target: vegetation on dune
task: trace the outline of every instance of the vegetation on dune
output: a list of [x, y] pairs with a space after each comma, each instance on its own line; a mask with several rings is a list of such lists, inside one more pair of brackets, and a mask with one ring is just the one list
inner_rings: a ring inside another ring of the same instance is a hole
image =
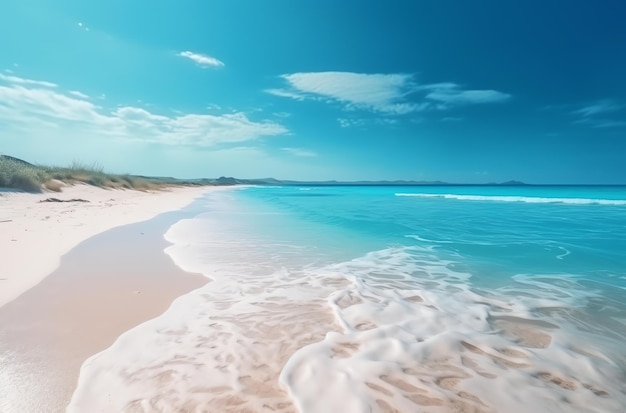
[[38, 165], [34, 165], [19, 159], [4, 155], [0, 155], [0, 187], [17, 189], [29, 192], [40, 192], [44, 189], [60, 192], [63, 186], [82, 183], [104, 188], [147, 190], [155, 190], [170, 186], [181, 185], [197, 185], [197, 182], [184, 181], [171, 178], [157, 178], [128, 175], [109, 174], [104, 172], [102, 166], [98, 164], [86, 165], [75, 161], [70, 167], [61, 167]]
[[47, 175], [44, 170], [26, 162], [18, 159], [7, 156], [0, 156], [0, 187], [15, 188], [31, 192], [40, 191], [42, 184], [48, 180]]

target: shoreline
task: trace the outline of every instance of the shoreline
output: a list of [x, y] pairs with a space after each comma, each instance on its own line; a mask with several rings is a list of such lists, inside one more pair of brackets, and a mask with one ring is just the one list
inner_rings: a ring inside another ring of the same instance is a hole
[[[0, 411], [8, 413], [28, 412], [37, 413], [63, 412], [76, 385], [80, 367], [87, 358], [111, 345], [123, 332], [164, 312], [175, 298], [205, 284], [209, 280], [201, 275], [188, 273], [176, 266], [163, 250], [170, 244], [162, 237], [168, 227], [187, 214], [182, 210], [213, 187], [173, 187], [157, 191], [117, 190], [104, 189], [84, 184], [63, 187], [63, 192], [26, 193], [22, 192], [0, 192], [0, 248], [3, 252], [0, 268], [0, 388], [9, 390], [0, 395]], [[50, 197], [65, 201], [78, 199], [89, 202], [40, 202]]]
[[[84, 363], [68, 412], [109, 411], [203, 411], [230, 412], [255, 411], [294, 412], [298, 410], [360, 412], [364, 411], [409, 412], [418, 410], [471, 412], [536, 410], [591, 411], [618, 412], [625, 399], [619, 384], [623, 373], [622, 341], [581, 328], [593, 319], [589, 310], [596, 296], [581, 285], [569, 282], [568, 272], [552, 280], [540, 271], [526, 281], [510, 276], [510, 282], [490, 287], [495, 272], [478, 272], [484, 238], [459, 238], [461, 246], [479, 250], [473, 254], [456, 254], [456, 244], [444, 249], [438, 241], [454, 241], [460, 233], [495, 222], [512, 223], [535, 216], [538, 207], [528, 207], [517, 216], [508, 213], [519, 208], [505, 204], [493, 214], [486, 214], [479, 205], [479, 220], [463, 220], [465, 226], [450, 225], [449, 216], [467, 218], [467, 204], [436, 201], [442, 213], [423, 226], [431, 231], [441, 230], [445, 237], [429, 239], [429, 231], [416, 243], [407, 237], [415, 228], [402, 226], [408, 216], [420, 223], [423, 211], [388, 194], [389, 199], [363, 198], [358, 192], [336, 200], [302, 195], [297, 188], [272, 188], [255, 196], [254, 190], [236, 195], [215, 193], [206, 197], [205, 212], [171, 226], [165, 237], [175, 244], [166, 251], [182, 269], [207, 274], [214, 281], [177, 299], [164, 314], [122, 334], [113, 345]], [[540, 269], [561, 261], [556, 257], [564, 253], [559, 247], [543, 248], [554, 233], [547, 231], [535, 240], [535, 226], [522, 227], [544, 254]], [[364, 251], [353, 256], [337, 255], [337, 244], [360, 246]], [[353, 232], [343, 218], [363, 218], [357, 222], [377, 231]], [[489, 258], [507, 258], [496, 242]], [[489, 233], [489, 242], [502, 240], [498, 226]], [[322, 216], [311, 213], [329, 201], [331, 208]], [[516, 255], [529, 249], [515, 249], [509, 263], [514, 263]], [[562, 235], [554, 238], [564, 244], [569, 238]], [[374, 204], [372, 216], [362, 212]], [[571, 321], [561, 315], [572, 314]]]
[[61, 258], [59, 267], [37, 285], [0, 309], [0, 387], [11, 390], [0, 399], [0, 411], [11, 413], [25, 412], [44, 413], [64, 412], [77, 383], [80, 368], [86, 359], [110, 346], [122, 333], [164, 312], [177, 297], [202, 286], [209, 281], [204, 275], [188, 273], [177, 267], [164, 250], [169, 244], [162, 236], [169, 226], [186, 216], [184, 210], [161, 214], [150, 220], [114, 228], [85, 240]]
[[[465, 261], [432, 253], [433, 249], [407, 245], [375, 249], [353, 258], [314, 265], [311, 254], [297, 240], [299, 235], [327, 231], [323, 224], [311, 228], [306, 220], [292, 222], [253, 203], [228, 203], [239, 198], [229, 193], [212, 193], [182, 210], [160, 215], [152, 220], [116, 228], [83, 242], [63, 258], [59, 269], [37, 286], [0, 310], [0, 337], [0, 387], [10, 389], [9, 394], [0, 396], [0, 412], [66, 412], [109, 411], [188, 411], [207, 408], [217, 411], [364, 411], [412, 411], [424, 405], [435, 411], [490, 411], [496, 408], [519, 412], [517, 400], [506, 396], [522, 379], [527, 385], [522, 393], [535, 411], [549, 405], [570, 407], [577, 411], [599, 405], [606, 411], [616, 411], [624, 395], [619, 385], [623, 373], [620, 341], [582, 329], [578, 323], [592, 321], [584, 313], [570, 322], [559, 317], [562, 311], [587, 309], [595, 295], [567, 282], [567, 276], [555, 284], [541, 276], [526, 284], [513, 278], [510, 289], [473, 288], [475, 271], [465, 270]], [[195, 273], [199, 279], [197, 287], [192, 279], [180, 292], [172, 291]], [[563, 251], [554, 247], [545, 253], [553, 263]], [[501, 391], [494, 396], [490, 391], [496, 379]], [[289, 226], [290, 233], [266, 231]], [[335, 253], [330, 240], [323, 255]], [[297, 250], [276, 249], [286, 245], [301, 246]], [[154, 314], [144, 311], [147, 305], [155, 305]], [[419, 238], [427, 246], [438, 242]], [[294, 258], [302, 254], [304, 264]]]
[[[0, 261], [0, 308], [39, 283], [55, 270], [59, 266], [61, 257], [83, 241], [110, 229], [124, 225], [151, 219], [160, 214], [183, 208], [207, 191], [215, 189], [214, 187], [172, 187], [165, 190], [148, 192], [132, 190], [118, 190], [104, 189], [84, 184], [63, 187], [63, 192], [46, 192], [37, 194], [18, 192], [0, 192], [0, 249], [3, 253], [3, 257]], [[57, 198], [65, 201], [78, 199], [88, 202], [41, 202], [49, 198]]]

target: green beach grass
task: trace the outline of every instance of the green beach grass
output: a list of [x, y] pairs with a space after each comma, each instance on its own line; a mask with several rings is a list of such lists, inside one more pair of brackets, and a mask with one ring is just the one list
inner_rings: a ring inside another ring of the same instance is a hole
[[188, 181], [171, 178], [148, 177], [124, 174], [112, 174], [104, 172], [103, 167], [98, 164], [86, 165], [76, 161], [70, 167], [63, 167], [39, 165], [34, 165], [20, 159], [5, 155], [0, 155], [0, 188], [9, 188], [29, 192], [40, 192], [44, 190], [60, 192], [63, 186], [83, 183], [103, 188], [115, 189], [156, 190], [174, 186], [194, 186], [201, 185], [201, 182]]

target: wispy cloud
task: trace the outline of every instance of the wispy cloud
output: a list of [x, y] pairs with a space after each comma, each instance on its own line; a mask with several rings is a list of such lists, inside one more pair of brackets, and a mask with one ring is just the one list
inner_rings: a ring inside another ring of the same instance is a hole
[[27, 79], [11, 75], [5, 75], [0, 73], [0, 80], [8, 83], [35, 86], [41, 86], [51, 88], [56, 88], [58, 85], [54, 83], [43, 81]]
[[361, 118], [338, 118], [337, 120], [341, 128], [357, 127], [361, 127], [365, 126], [365, 119]]
[[82, 99], [89, 99], [89, 96], [81, 92], [77, 91], [69, 91], [68, 94], [78, 97]]
[[195, 113], [168, 115], [154, 113], [143, 108], [128, 106], [119, 107], [113, 110], [104, 108], [84, 99], [82, 93], [64, 92], [44, 86], [47, 82], [32, 81], [27, 79], [13, 80], [7, 85], [0, 84], [0, 123], [8, 127], [26, 132], [44, 128], [52, 128], [57, 132], [77, 132], [82, 135], [173, 145], [211, 146], [226, 143], [250, 141], [266, 136], [283, 135], [289, 131], [281, 124], [270, 120], [254, 121], [248, 118], [246, 114], [239, 112], [216, 115]]
[[494, 90], [464, 90], [458, 85], [451, 83], [446, 84], [428, 85], [421, 87], [431, 91], [426, 95], [426, 99], [441, 102], [448, 105], [483, 104], [484, 103], [496, 103], [505, 101], [511, 98], [511, 95]]
[[344, 128], [355, 127], [365, 128], [366, 127], [380, 125], [388, 126], [389, 125], [396, 125], [399, 121], [395, 118], [361, 118], [354, 117], [350, 118], [337, 118], [340, 127]]
[[308, 97], [307, 96], [296, 91], [292, 91], [283, 89], [266, 89], [265, 92], [276, 96], [294, 99], [295, 100], [303, 100]]
[[348, 110], [366, 110], [383, 115], [401, 115], [428, 110], [448, 109], [459, 105], [504, 102], [512, 96], [495, 90], [468, 90], [455, 83], [439, 83], [427, 85], [419, 85], [411, 74], [370, 74], [347, 72], [310, 72], [287, 74], [280, 76], [287, 84], [286, 88], [269, 89], [265, 92], [278, 96], [299, 100], [312, 99], [340, 103]]
[[574, 121], [575, 124], [580, 124], [585, 125], [596, 128], [604, 128], [621, 127], [626, 126], [626, 121], [606, 119], [607, 118], [584, 118]]
[[201, 66], [206, 68], [211, 67], [222, 67], [226, 65], [223, 62], [214, 57], [213, 57], [199, 53], [195, 53], [190, 51], [183, 51], [178, 54], [178, 56], [183, 57], [189, 59], [193, 61], [197, 64]]
[[573, 113], [581, 116], [587, 117], [599, 114], [614, 112], [621, 110], [625, 105], [620, 105], [610, 100], [603, 100], [586, 106], [574, 111]]
[[[620, 104], [610, 100], [602, 100], [582, 107], [572, 112], [572, 113], [580, 118], [573, 123], [588, 125], [595, 128], [609, 128], [626, 126], [626, 121], [621, 120], [622, 119], [626, 118], [626, 112], [625, 114], [626, 105]], [[620, 121], [612, 118], [617, 112], [620, 116]]]
[[294, 156], [303, 157], [316, 157], [317, 153], [310, 150], [299, 148], [287, 147], [285, 147], [280, 149]]
[[288, 112], [275, 112], [272, 114], [276, 117], [286, 119], [284, 118], [288, 118], [292, 116], [292, 114]]

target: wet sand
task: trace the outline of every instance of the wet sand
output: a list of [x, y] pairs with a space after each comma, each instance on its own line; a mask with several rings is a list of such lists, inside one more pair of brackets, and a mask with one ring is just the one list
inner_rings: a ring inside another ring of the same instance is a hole
[[[208, 282], [204, 276], [187, 273], [176, 267], [163, 250], [168, 245], [162, 236], [169, 226], [184, 216], [182, 212], [170, 212], [148, 221], [116, 228], [84, 241], [62, 258], [60, 267], [36, 286], [0, 309], [0, 413], [50, 413], [63, 412], [76, 385], [80, 366], [87, 358], [111, 345], [119, 335], [144, 321], [157, 316], [167, 309], [175, 298]], [[37, 255], [33, 253], [30, 259], [37, 260]]]
[[0, 261], [0, 306], [7, 304], [37, 284], [59, 267], [60, 258], [81, 242], [91, 237], [115, 227], [151, 219], [162, 213], [179, 210], [215, 187], [174, 187], [156, 191], [117, 190], [105, 189], [83, 184], [63, 187], [62, 193], [44, 192], [35, 194], [19, 192], [0, 192], [0, 250], [2, 254]]

